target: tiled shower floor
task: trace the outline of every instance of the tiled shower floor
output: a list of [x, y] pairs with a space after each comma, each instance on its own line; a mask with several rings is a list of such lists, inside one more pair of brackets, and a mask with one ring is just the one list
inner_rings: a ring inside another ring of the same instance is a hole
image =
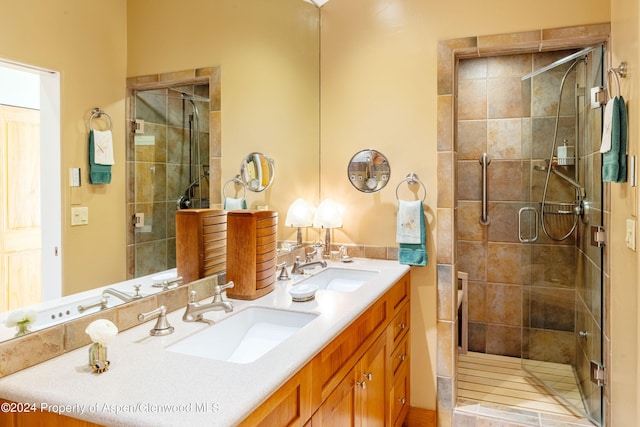
[[[465, 355], [460, 355], [458, 365], [458, 399], [454, 413], [453, 426], [460, 427], [488, 426], [495, 427], [529, 426], [542, 427], [573, 427], [584, 426], [593, 427], [592, 423], [561, 399], [555, 397], [530, 374], [521, 368], [521, 359], [517, 358], [469, 352]], [[558, 374], [554, 377], [560, 384], [554, 385], [568, 390], [568, 399], [580, 404], [581, 400], [572, 370], [557, 364], [536, 363], [535, 369], [541, 369], [541, 375]]]

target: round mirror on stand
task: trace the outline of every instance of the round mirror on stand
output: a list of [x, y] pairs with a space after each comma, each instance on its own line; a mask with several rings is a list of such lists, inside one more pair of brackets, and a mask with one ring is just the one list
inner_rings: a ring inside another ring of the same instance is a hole
[[247, 190], [255, 192], [260, 192], [265, 190], [270, 186], [273, 181], [275, 170], [274, 161], [263, 154], [254, 152], [250, 154], [242, 161], [240, 171], [240, 179], [244, 184]]
[[389, 181], [390, 175], [390, 166], [386, 157], [381, 153], [373, 149], [366, 149], [355, 154], [351, 159], [348, 166], [348, 177], [352, 185], [361, 192], [370, 193], [379, 191], [386, 186]]

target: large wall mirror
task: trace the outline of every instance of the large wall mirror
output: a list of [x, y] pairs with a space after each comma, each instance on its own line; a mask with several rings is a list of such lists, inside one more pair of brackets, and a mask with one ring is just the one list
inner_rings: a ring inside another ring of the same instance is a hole
[[[53, 181], [58, 184], [57, 200], [60, 205], [57, 221], [61, 224], [58, 250], [60, 287], [51, 297], [75, 295], [144, 274], [152, 274], [172, 266], [171, 249], [164, 254], [164, 263], [137, 271], [128, 262], [133, 242], [127, 237], [135, 207], [127, 204], [128, 189], [126, 176], [132, 166], [127, 151], [135, 150], [135, 140], [128, 137], [130, 126], [126, 119], [129, 100], [126, 95], [127, 80], [137, 76], [156, 75], [188, 80], [189, 76], [179, 76], [173, 73], [219, 66], [224, 77], [221, 90], [213, 95], [225, 111], [221, 119], [216, 151], [196, 155], [209, 158], [192, 171], [190, 182], [181, 182], [176, 188], [144, 187], [150, 197], [149, 204], [164, 205], [165, 217], [175, 211], [177, 197], [160, 198], [171, 192], [189, 195], [193, 203], [216, 205], [222, 191], [220, 182], [238, 173], [238, 164], [248, 153], [265, 152], [278, 164], [278, 180], [282, 182], [303, 182], [311, 188], [317, 188], [319, 170], [307, 165], [318, 165], [319, 149], [319, 11], [314, 5], [300, 0], [212, 2], [208, 0], [194, 0], [191, 9], [198, 10], [197, 19], [203, 25], [194, 25], [193, 19], [175, 19], [185, 12], [181, 2], [165, 2], [160, 6], [153, 0], [139, 0], [118, 3], [105, 12], [103, 4], [84, 3], [79, 8], [76, 0], [62, 0], [41, 6], [46, 20], [33, 20], [29, 6], [19, 2], [11, 4], [4, 15], [13, 19], [0, 19], [0, 37], [12, 41], [0, 49], [0, 58], [40, 68], [65, 71], [59, 87], [61, 101], [57, 134], [61, 135], [60, 160], [49, 158], [61, 167]], [[89, 187], [87, 176], [87, 119], [95, 106], [103, 109], [112, 116], [116, 158], [111, 185]], [[265, 191], [251, 193], [249, 203], [266, 205], [284, 215], [288, 206], [299, 194], [291, 194], [292, 187], [279, 188], [275, 182]], [[167, 248], [171, 248], [170, 235], [175, 232], [162, 218], [152, 216], [155, 227], [143, 237], [152, 246], [155, 232], [162, 234]], [[89, 224], [70, 227], [70, 211], [75, 205], [89, 208]], [[177, 165], [158, 155], [141, 166], [157, 173]], [[194, 87], [193, 99], [170, 98], [178, 102], [195, 102], [201, 112], [208, 99]], [[80, 168], [83, 179], [80, 187], [70, 187], [71, 168]], [[28, 35], [50, 33], [47, 49]], [[172, 131], [167, 127], [154, 130], [155, 142], [168, 141], [164, 132]], [[199, 115], [200, 127], [220, 111]], [[42, 282], [43, 300], [51, 286]], [[86, 37], [88, 22], [95, 37]], [[295, 159], [314, 157], [302, 165]], [[142, 138], [138, 147], [143, 147], [151, 140]]]

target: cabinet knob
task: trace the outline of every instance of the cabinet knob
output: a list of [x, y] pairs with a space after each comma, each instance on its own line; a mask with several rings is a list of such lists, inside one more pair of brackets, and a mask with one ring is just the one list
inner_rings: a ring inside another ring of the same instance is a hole
[[406, 358], [406, 354], [402, 354], [397, 357], [402, 361], [404, 361]]
[[404, 322], [400, 323], [397, 325], [401, 328], [399, 329], [405, 329], [406, 327], [406, 323]]
[[367, 379], [368, 381], [372, 381], [373, 377], [372, 373], [370, 372], [368, 373], [364, 373], [362, 374], [363, 378]]
[[364, 381], [357, 381], [356, 384], [358, 386], [362, 388], [362, 389], [366, 389], [366, 382]]
[[404, 398], [399, 398], [398, 401], [399, 402], [403, 405], [406, 403], [406, 399], [403, 397]]

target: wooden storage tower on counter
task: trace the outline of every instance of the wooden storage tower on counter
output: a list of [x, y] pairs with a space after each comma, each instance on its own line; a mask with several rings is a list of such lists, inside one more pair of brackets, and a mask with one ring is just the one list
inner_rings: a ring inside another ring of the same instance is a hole
[[238, 210], [227, 212], [227, 261], [226, 280], [234, 282], [234, 287], [226, 290], [227, 297], [239, 299], [252, 300], [267, 294], [273, 290], [276, 282], [277, 212], [271, 211]]
[[176, 211], [176, 262], [178, 275], [183, 277], [183, 283], [188, 283], [201, 278], [225, 271], [226, 267], [227, 219], [227, 212], [223, 210], [207, 209], [185, 209]]

